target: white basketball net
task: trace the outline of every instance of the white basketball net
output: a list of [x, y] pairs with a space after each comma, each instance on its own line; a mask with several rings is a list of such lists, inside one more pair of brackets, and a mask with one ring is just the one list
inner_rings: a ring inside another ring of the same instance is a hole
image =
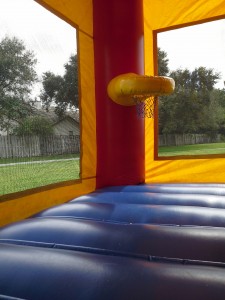
[[144, 101], [142, 97], [133, 97], [134, 102], [136, 105], [136, 109], [138, 117], [145, 118], [154, 118], [155, 102], [155, 98], [153, 95], [145, 100]]

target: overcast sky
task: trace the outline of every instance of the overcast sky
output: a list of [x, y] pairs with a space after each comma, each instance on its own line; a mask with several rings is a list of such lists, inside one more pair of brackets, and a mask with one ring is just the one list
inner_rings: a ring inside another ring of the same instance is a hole
[[187, 68], [192, 71], [195, 67], [204, 66], [208, 68], [212, 68], [216, 71], [221, 73], [221, 79], [217, 87], [222, 88], [224, 87], [225, 75], [225, 20], [221, 20], [217, 21], [209, 22], [202, 24], [168, 31], [158, 34], [158, 46], [163, 50], [167, 52], [169, 60], [169, 66], [170, 70], [174, 70], [178, 68]]
[[[5, 36], [16, 36], [23, 40], [29, 49], [34, 51], [38, 60], [37, 69], [39, 76], [44, 72], [50, 70], [57, 74], [63, 74], [64, 70], [63, 65], [68, 61], [69, 57], [72, 53], [76, 53], [76, 30], [71, 26], [54, 15], [32, 0], [0, 0], [0, 40]], [[158, 34], [158, 46], [167, 52], [169, 60], [169, 66], [172, 71], [178, 68], [187, 68], [192, 70], [196, 67], [203, 66], [212, 68], [221, 73], [222, 77], [218, 87], [223, 88], [223, 83], [225, 79], [225, 20], [216, 21], [169, 31]]]
[[0, 40], [6, 36], [15, 36], [23, 40], [28, 48], [34, 51], [38, 60], [37, 71], [39, 75], [46, 71], [50, 70], [57, 74], [62, 74], [64, 71], [63, 65], [67, 62], [71, 54], [76, 52], [76, 30], [71, 26], [32, 0], [0, 0]]

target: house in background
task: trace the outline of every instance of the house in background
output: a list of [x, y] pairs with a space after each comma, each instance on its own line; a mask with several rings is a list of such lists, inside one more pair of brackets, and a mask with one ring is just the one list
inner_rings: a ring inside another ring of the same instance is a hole
[[[51, 122], [52, 124], [53, 130], [53, 134], [55, 135], [68, 136], [80, 136], [80, 129], [79, 110], [69, 111], [68, 111], [63, 115], [65, 116], [60, 117], [55, 113], [55, 109], [54, 107], [50, 107], [47, 111], [43, 108], [40, 101], [35, 101], [33, 105], [31, 117], [33, 116], [33, 117], [37, 116], [47, 120]], [[9, 130], [3, 129], [0, 128], [0, 136], [6, 136], [12, 134], [13, 130], [13, 128], [17, 126], [18, 124], [19, 123], [14, 120], [8, 121], [9, 125]]]
[[[67, 112], [67, 114], [60, 118], [56, 115], [53, 108], [48, 111], [41, 109], [34, 108], [33, 113], [31, 117], [37, 116], [47, 120], [51, 122], [53, 131], [53, 134], [49, 135], [26, 135], [22, 136], [18, 135], [10, 134], [10, 132], [5, 131], [1, 131], [0, 142], [0, 158], [10, 158], [44, 156], [56, 155], [71, 154], [80, 153], [80, 134], [79, 115], [79, 111], [73, 111]], [[17, 124], [11, 123], [12, 126], [17, 126]]]
[[79, 111], [78, 109], [74, 111], [70, 110], [65, 113], [64, 116], [60, 117], [55, 113], [55, 108], [53, 107], [49, 107], [47, 111], [41, 107], [41, 102], [37, 100], [34, 104], [34, 115], [41, 116], [39, 117], [45, 118], [52, 122], [53, 132], [54, 135], [67, 136], [80, 136], [80, 128]]
[[58, 120], [57, 122], [53, 124], [53, 131], [54, 135], [64, 135], [75, 136], [80, 135], [80, 126], [78, 121], [74, 118], [68, 115], [63, 118]]

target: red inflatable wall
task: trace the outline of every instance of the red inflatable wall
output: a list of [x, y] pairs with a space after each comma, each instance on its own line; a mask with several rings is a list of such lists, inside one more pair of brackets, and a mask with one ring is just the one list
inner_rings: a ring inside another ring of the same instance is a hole
[[96, 81], [96, 105], [97, 147], [97, 187], [101, 187], [111, 185], [136, 184], [144, 181], [144, 120], [136, 115], [136, 106], [126, 107], [114, 103], [107, 95], [107, 86], [110, 80], [119, 74], [132, 72], [134, 73], [143, 74], [144, 69], [143, 20], [143, 12], [142, 1], [136, 0], [125, 0], [121, 1], [115, 0], [108, 1], [102, 0], [93, 0], [94, 26], [95, 75]]

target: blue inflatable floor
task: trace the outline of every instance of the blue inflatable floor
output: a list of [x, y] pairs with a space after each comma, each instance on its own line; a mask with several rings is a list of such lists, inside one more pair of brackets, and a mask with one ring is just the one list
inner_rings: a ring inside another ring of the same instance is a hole
[[81, 300], [87, 299], [100, 300], [163, 300], [225, 300], [225, 184], [155, 184], [153, 185], [121, 186], [104, 188], [87, 195], [79, 197], [67, 203], [43, 211], [23, 221], [4, 227], [0, 231], [0, 299], [58, 300], [68, 300], [72, 299]]

